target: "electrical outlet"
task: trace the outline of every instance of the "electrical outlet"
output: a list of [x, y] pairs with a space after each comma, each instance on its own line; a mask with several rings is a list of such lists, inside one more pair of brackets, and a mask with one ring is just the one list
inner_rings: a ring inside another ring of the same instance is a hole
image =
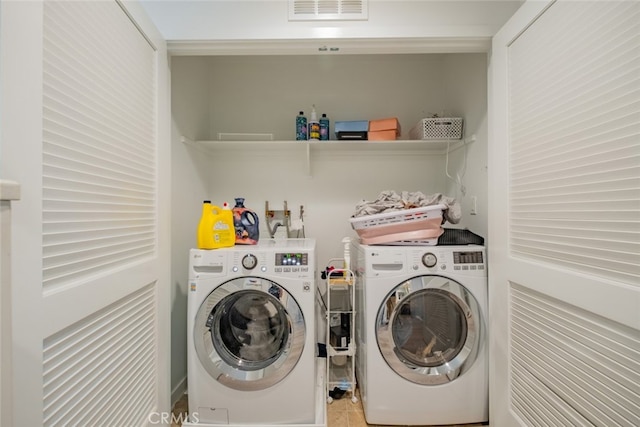
[[470, 215], [477, 215], [477, 196], [472, 196], [471, 199]]

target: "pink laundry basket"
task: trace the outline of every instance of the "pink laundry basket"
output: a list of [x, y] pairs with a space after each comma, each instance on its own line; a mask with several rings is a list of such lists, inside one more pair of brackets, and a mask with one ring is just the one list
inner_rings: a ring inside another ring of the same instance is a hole
[[442, 204], [375, 214], [350, 219], [351, 226], [358, 234], [362, 243], [370, 245], [381, 244], [394, 245], [437, 245], [438, 237], [443, 233], [442, 224], [442, 214], [446, 206]]

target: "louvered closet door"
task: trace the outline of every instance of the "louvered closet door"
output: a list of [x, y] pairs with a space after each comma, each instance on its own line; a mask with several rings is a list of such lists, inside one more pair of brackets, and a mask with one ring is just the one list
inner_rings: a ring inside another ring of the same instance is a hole
[[[16, 110], [24, 110], [22, 132], [11, 150], [17, 153], [12, 167], [24, 186], [25, 203], [16, 208], [16, 245], [14, 253], [15, 425], [34, 426], [141, 426], [160, 419], [160, 412], [169, 410], [169, 330], [168, 235], [167, 149], [165, 128], [167, 105], [166, 54], [164, 44], [140, 13], [139, 6], [111, 1], [47, 1], [41, 2], [13, 2], [2, 11], [26, 29], [12, 40], [23, 38], [21, 61], [25, 61], [24, 76], [15, 76], [13, 83], [26, 89], [21, 100], [15, 100]], [[31, 74], [30, 65], [38, 70]]]
[[640, 426], [640, 3], [633, 1], [527, 2], [494, 39], [491, 63], [490, 237], [489, 241], [491, 368], [491, 426]]

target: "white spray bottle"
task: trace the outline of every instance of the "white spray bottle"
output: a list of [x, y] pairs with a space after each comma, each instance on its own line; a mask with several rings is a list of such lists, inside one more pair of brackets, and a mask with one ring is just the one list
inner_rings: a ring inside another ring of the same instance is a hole
[[308, 123], [309, 135], [309, 140], [320, 140], [320, 123], [319, 123], [315, 107], [313, 104], [312, 108], [311, 117]]

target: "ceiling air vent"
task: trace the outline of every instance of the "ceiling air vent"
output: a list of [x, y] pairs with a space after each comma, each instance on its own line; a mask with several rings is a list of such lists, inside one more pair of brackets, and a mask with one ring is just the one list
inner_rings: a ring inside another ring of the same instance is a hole
[[368, 0], [289, 0], [289, 21], [330, 20], [368, 20]]

